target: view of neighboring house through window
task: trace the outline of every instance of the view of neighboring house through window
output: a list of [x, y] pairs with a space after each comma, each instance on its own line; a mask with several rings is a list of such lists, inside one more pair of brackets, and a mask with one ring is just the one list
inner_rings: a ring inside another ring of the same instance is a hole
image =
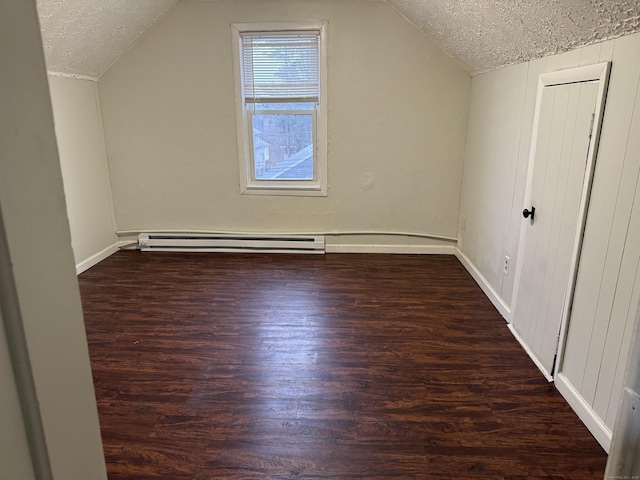
[[243, 193], [298, 195], [326, 195], [326, 99], [324, 83], [324, 25], [288, 24], [239, 25], [233, 24], [232, 30], [234, 37], [237, 84], [238, 136], [241, 167], [241, 182]]

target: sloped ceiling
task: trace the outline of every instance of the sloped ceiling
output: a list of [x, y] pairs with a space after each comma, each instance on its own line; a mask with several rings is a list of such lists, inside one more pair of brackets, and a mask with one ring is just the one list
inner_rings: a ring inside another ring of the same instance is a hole
[[102, 73], [149, 28], [163, 16], [179, 0], [37, 0], [47, 69], [51, 72], [82, 76], [97, 77]]
[[468, 71], [473, 74], [489, 71], [508, 65], [548, 55], [567, 51], [577, 47], [640, 31], [640, 0], [387, 0], [391, 5], [453, 57]]
[[[469, 72], [475, 74], [612, 38], [640, 31], [640, 0], [384, 0], [429, 37]], [[104, 71], [149, 28], [180, 0], [37, 0], [47, 64], [49, 71], [82, 76], [97, 77]]]

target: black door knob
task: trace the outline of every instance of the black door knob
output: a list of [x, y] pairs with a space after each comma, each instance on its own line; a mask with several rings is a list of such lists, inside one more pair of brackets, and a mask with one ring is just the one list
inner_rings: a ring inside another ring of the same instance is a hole
[[532, 221], [534, 220], [535, 212], [535, 207], [533, 206], [532, 205], [531, 210], [529, 210], [525, 208], [522, 213], [524, 218], [528, 218], [530, 215]]

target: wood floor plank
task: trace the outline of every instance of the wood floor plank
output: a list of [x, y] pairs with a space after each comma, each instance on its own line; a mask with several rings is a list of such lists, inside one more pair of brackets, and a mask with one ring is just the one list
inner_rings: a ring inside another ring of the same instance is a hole
[[547, 383], [505, 326], [505, 322], [454, 256], [439, 256], [343, 254], [295, 255], [142, 253], [122, 250], [84, 273], [79, 278], [109, 479], [404, 479], [602, 479], [607, 456], [551, 384]]

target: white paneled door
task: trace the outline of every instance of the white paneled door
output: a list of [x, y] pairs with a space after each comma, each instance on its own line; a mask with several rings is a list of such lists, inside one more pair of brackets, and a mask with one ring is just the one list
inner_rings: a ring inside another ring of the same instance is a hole
[[579, 260], [580, 242], [586, 211], [597, 142], [597, 129], [600, 123], [605, 78], [597, 73], [603, 70], [609, 71], [605, 63], [599, 70], [589, 67], [542, 75], [540, 79], [527, 186], [524, 205], [514, 294], [512, 326], [528, 348], [531, 355], [547, 378], [552, 379], [563, 324], [568, 317], [577, 264]]

